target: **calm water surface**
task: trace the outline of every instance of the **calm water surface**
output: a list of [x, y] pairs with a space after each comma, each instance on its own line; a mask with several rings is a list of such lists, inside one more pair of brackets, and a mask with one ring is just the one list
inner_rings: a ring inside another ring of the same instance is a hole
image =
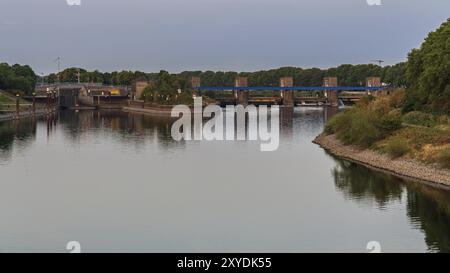
[[62, 112], [53, 118], [0, 122], [0, 252], [67, 252], [65, 246], [68, 241], [79, 241], [84, 252], [290, 252], [319, 252], [344, 251], [367, 252], [366, 245], [369, 241], [379, 241], [384, 252], [450, 252], [450, 192], [413, 182], [406, 181], [347, 162], [335, 159], [311, 142], [322, 130], [328, 113], [322, 109], [303, 109], [296, 109], [292, 116], [283, 119], [279, 149], [275, 152], [260, 152], [260, 143], [252, 141], [229, 142], [174, 142], [170, 135], [171, 121], [167, 119], [117, 112]]

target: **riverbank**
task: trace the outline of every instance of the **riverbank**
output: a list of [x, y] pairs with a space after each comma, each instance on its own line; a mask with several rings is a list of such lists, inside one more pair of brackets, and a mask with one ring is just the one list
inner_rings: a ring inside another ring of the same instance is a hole
[[48, 114], [54, 113], [56, 110], [56, 108], [53, 108], [49, 110], [47, 109], [36, 109], [36, 111], [24, 111], [19, 113], [19, 115], [18, 115], [14, 112], [15, 113], [1, 114], [0, 117], [0, 121], [5, 121], [10, 120], [27, 118], [32, 117], [42, 116]]
[[313, 143], [317, 144], [334, 156], [370, 167], [379, 170], [387, 172], [400, 177], [414, 180], [431, 184], [445, 188], [450, 190], [450, 170], [443, 169], [433, 165], [424, 163], [411, 159], [400, 158], [392, 159], [388, 156], [369, 149], [363, 149], [353, 145], [345, 145], [340, 141], [336, 137], [334, 134], [328, 135], [324, 133], [315, 138]]

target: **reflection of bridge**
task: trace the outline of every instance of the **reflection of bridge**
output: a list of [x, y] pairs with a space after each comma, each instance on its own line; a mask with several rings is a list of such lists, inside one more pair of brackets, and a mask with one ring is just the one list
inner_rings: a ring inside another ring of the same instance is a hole
[[378, 95], [387, 92], [388, 86], [382, 85], [379, 77], [373, 77], [367, 78], [366, 86], [338, 86], [336, 77], [330, 77], [324, 78], [323, 86], [294, 86], [293, 77], [285, 77], [280, 79], [280, 86], [248, 86], [248, 79], [245, 77], [238, 77], [235, 81], [235, 86], [200, 86], [200, 78], [192, 77], [191, 82], [193, 89], [200, 93], [206, 92], [213, 95], [220, 104], [240, 104], [244, 105], [251, 104], [261, 104], [276, 105], [281, 104], [286, 106], [305, 105], [325, 105], [337, 107], [340, 101], [345, 102], [352, 103], [369, 94], [374, 95]]

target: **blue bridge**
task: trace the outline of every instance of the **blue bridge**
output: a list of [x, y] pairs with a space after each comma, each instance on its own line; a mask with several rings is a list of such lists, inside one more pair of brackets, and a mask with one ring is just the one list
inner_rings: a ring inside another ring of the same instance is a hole
[[279, 105], [292, 106], [301, 105], [305, 106], [312, 105], [319, 105], [336, 107], [343, 103], [351, 104], [368, 95], [376, 96], [389, 93], [390, 87], [382, 84], [380, 77], [369, 77], [366, 82], [366, 86], [339, 86], [337, 77], [327, 77], [323, 79], [323, 86], [295, 86], [293, 77], [286, 77], [280, 78], [280, 86], [248, 86], [248, 80], [245, 76], [236, 78], [234, 86], [201, 86], [201, 82], [199, 77], [191, 77], [191, 86], [194, 91], [201, 94], [207, 92], [209, 96], [217, 100], [221, 105], [234, 104], [240, 104], [244, 105], [251, 104]]

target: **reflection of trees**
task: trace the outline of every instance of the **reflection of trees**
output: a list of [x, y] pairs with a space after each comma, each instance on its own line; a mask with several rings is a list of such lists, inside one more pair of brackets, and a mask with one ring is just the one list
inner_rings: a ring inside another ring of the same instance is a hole
[[16, 120], [12, 121], [5, 121], [0, 123], [0, 159], [5, 160], [9, 159], [12, 153], [12, 149], [14, 141], [20, 141], [24, 144], [28, 143], [29, 141], [33, 139], [36, 133], [36, 123], [35, 119], [24, 119], [19, 121]]
[[344, 194], [347, 198], [357, 202], [374, 201], [382, 208], [389, 202], [396, 200], [400, 200], [402, 194], [406, 189], [407, 197], [407, 214], [413, 224], [424, 232], [425, 237], [425, 241], [430, 251], [450, 252], [450, 192], [438, 189], [416, 182], [409, 181], [407, 182], [394, 176], [375, 171], [361, 165], [345, 161], [337, 160], [337, 165], [332, 171], [335, 182], [336, 188]]
[[403, 185], [402, 180], [393, 176], [378, 172], [375, 172], [364, 166], [345, 161], [337, 161], [338, 165], [332, 171], [336, 187], [347, 197], [351, 199], [362, 200], [374, 200], [380, 208], [384, 206], [391, 201], [396, 200], [400, 200], [403, 190]]
[[430, 251], [450, 252], [450, 193], [445, 191], [439, 190], [426, 186], [415, 183], [408, 186], [408, 199], [407, 203], [408, 217], [424, 231], [426, 244], [428, 245]]
[[181, 145], [185, 143], [174, 141], [171, 136], [171, 127], [173, 120], [169, 117], [127, 113], [120, 111], [82, 111], [78, 112], [64, 111], [60, 115], [60, 120], [66, 134], [72, 141], [76, 141], [85, 134], [89, 132], [94, 132], [98, 129], [102, 129], [97, 132], [104, 132], [106, 131], [116, 139], [118, 139], [125, 144], [132, 145], [144, 146], [147, 141], [152, 140], [156, 138], [158, 145], [167, 149]]

